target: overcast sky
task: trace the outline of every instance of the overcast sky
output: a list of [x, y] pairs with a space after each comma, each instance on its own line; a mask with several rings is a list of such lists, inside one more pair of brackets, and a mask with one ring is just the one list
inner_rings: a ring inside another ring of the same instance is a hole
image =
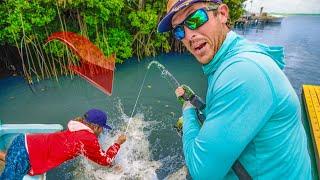
[[252, 7], [250, 2], [251, 0], [248, 0], [245, 2], [247, 11], [258, 12], [260, 11], [260, 7], [264, 7], [263, 11], [265, 12], [286, 13], [310, 13], [315, 14], [315, 13], [319, 14], [320, 12], [320, 0], [252, 0]]

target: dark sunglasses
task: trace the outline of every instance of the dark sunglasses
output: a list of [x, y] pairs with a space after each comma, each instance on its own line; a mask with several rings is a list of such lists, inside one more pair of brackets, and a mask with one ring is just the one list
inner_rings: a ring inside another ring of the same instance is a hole
[[174, 36], [177, 40], [181, 40], [185, 37], [185, 33], [184, 26], [188, 27], [189, 29], [194, 30], [198, 28], [207, 22], [208, 20], [209, 19], [206, 11], [217, 10], [219, 6], [220, 5], [212, 5], [214, 6], [210, 6], [203, 8], [199, 9], [190, 14], [183, 22], [177, 25], [173, 28], [172, 32]]

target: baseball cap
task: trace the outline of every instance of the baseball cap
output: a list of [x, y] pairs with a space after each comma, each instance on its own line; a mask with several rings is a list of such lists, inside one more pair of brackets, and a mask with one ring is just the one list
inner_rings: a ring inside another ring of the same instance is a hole
[[[199, 2], [207, 2], [220, 3], [223, 1], [221, 0], [173, 0], [176, 1], [174, 5], [169, 9], [167, 13], [161, 21], [159, 22], [158, 27], [158, 32], [166, 32], [171, 30], [172, 28], [172, 23], [171, 25], [172, 19], [172, 18], [175, 14], [177, 12], [186, 7], [191, 5], [192, 4]], [[168, 2], [168, 6], [170, 4], [171, 6], [170, 2]]]
[[88, 110], [84, 115], [84, 119], [85, 118], [87, 122], [94, 124], [95, 124], [106, 129], [113, 129], [108, 125], [107, 124], [107, 114], [104, 112], [98, 109], [92, 109]]

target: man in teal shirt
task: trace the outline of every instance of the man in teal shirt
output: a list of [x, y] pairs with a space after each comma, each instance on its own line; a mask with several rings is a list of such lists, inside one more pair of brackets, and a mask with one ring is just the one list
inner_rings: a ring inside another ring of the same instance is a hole
[[[261, 44], [250, 42], [239, 36], [228, 28], [229, 9], [227, 5], [222, 4], [221, 0], [169, 0], [167, 6], [167, 13], [158, 26], [158, 32], [172, 31], [175, 38], [182, 41], [185, 46], [203, 66], [203, 70], [208, 78], [208, 84], [205, 113], [206, 118], [202, 126], [198, 122], [195, 108], [187, 100], [183, 107], [183, 148], [186, 164], [191, 175], [195, 179], [237, 179], [231, 166], [238, 159], [253, 179], [311, 179], [311, 171], [310, 158], [308, 153], [306, 135], [301, 120], [301, 115], [299, 99], [286, 76], [281, 70], [284, 66], [284, 55], [282, 47], [271, 47]], [[184, 88], [180, 87], [176, 91], [176, 96], [183, 96]]]

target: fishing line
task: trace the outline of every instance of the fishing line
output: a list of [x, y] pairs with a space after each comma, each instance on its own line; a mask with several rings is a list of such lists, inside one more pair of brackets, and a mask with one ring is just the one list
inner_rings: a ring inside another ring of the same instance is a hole
[[129, 126], [132, 119], [133, 114], [135, 110], [136, 106], [142, 91], [143, 86], [145, 82], [145, 80], [149, 71], [149, 68], [148, 68], [146, 73], [145, 74], [144, 78], [139, 91], [135, 104], [130, 117], [129, 120], [128, 124], [127, 125], [125, 133], [127, 133], [128, 129]]
[[172, 87], [172, 88], [176, 88], [180, 86], [180, 84], [166, 68], [161, 64], [157, 61], [151, 61], [148, 66], [147, 69], [147, 71], [145, 75], [139, 91], [138, 96], [137, 98], [132, 112], [125, 132], [127, 133], [128, 129], [129, 126], [132, 119], [133, 114], [136, 108], [137, 103], [141, 94], [144, 83], [150, 68], [153, 65], [157, 65], [157, 67], [161, 72], [161, 76], [167, 80]]

